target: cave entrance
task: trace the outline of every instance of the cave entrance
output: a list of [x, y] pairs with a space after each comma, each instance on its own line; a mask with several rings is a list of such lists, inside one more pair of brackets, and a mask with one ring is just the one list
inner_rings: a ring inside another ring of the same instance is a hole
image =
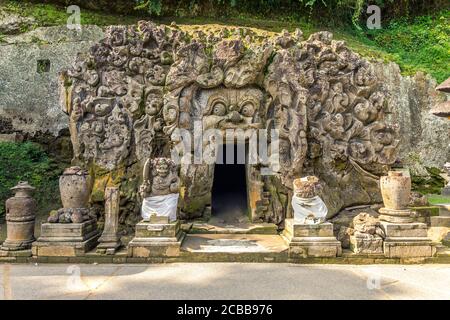
[[212, 218], [223, 223], [234, 223], [248, 221], [247, 193], [246, 164], [245, 166], [246, 151], [245, 144], [222, 144], [218, 149], [216, 162], [214, 172], [214, 176], [212, 192]]

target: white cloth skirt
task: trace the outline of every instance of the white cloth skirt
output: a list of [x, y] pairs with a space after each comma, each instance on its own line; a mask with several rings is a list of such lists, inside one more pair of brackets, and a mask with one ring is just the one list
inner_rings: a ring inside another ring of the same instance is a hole
[[178, 193], [172, 193], [167, 195], [153, 196], [145, 198], [142, 205], [141, 214], [144, 219], [148, 219], [151, 215], [155, 214], [157, 216], [165, 216], [169, 217], [169, 221], [175, 221], [177, 218], [177, 207], [179, 195]]
[[325, 204], [321, 198], [317, 196], [310, 198], [301, 198], [294, 195], [291, 202], [294, 212], [294, 221], [298, 223], [304, 224], [307, 217], [311, 215], [320, 222], [324, 222], [326, 217], [328, 210]]

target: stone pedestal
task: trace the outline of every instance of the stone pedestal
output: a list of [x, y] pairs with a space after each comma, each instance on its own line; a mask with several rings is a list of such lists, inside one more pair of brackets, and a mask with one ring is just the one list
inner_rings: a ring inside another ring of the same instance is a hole
[[91, 250], [97, 245], [97, 241], [100, 235], [97, 229], [97, 224], [95, 220], [91, 220], [81, 223], [43, 223], [41, 227], [41, 235], [38, 240], [38, 241], [33, 244], [32, 251], [34, 256], [62, 256], [67, 257], [84, 255], [87, 252]]
[[136, 226], [136, 232], [135, 237], [128, 245], [128, 256], [133, 257], [174, 257], [179, 255], [181, 244], [186, 234], [180, 229], [180, 223], [178, 220], [170, 223], [168, 217], [161, 217], [153, 216], [148, 220], [140, 221]]
[[97, 253], [108, 254], [114, 254], [121, 245], [120, 237], [118, 233], [119, 222], [120, 202], [119, 187], [107, 187], [105, 191], [105, 221], [103, 233], [99, 239], [99, 244], [97, 247]]
[[283, 232], [283, 236], [289, 245], [289, 257], [294, 259], [298, 258], [315, 257], [333, 257], [340, 256], [342, 252], [341, 244], [333, 234], [333, 227], [332, 223], [326, 222], [318, 224], [301, 224], [295, 223], [293, 219], [285, 219], [285, 228]]
[[399, 223], [381, 222], [381, 226], [385, 232], [386, 236], [384, 243], [384, 253], [386, 257], [393, 258], [429, 257], [434, 256], [435, 250], [431, 240], [427, 236], [427, 226], [423, 223]]

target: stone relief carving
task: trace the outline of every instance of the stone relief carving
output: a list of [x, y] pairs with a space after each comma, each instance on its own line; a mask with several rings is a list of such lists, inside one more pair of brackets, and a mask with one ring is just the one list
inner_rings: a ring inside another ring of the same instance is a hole
[[[80, 54], [73, 67], [64, 74], [65, 91], [63, 107], [70, 115], [70, 129], [76, 162], [95, 165], [109, 172], [125, 167], [125, 176], [134, 174], [136, 165], [142, 167], [146, 158], [169, 157], [178, 139], [175, 129], [181, 128], [193, 131], [193, 120], [201, 120], [204, 128], [261, 128], [278, 130], [280, 167], [271, 178], [258, 176], [262, 192], [271, 193], [269, 210], [259, 216], [262, 220], [280, 223], [288, 213], [287, 209], [294, 179], [309, 175], [316, 175], [324, 182], [325, 194], [334, 195], [324, 199], [331, 213], [355, 202], [371, 202], [380, 198], [376, 185], [377, 178], [395, 161], [398, 129], [386, 120], [388, 97], [375, 75], [372, 65], [347, 48], [344, 42], [333, 40], [330, 32], [313, 33], [305, 42], [300, 29], [291, 35], [287, 30], [278, 35], [260, 34], [250, 29], [238, 28], [215, 30], [185, 30], [177, 26], [159, 26], [151, 22], [141, 21], [137, 25], [109, 27], [104, 40], [94, 45], [88, 53]], [[200, 216], [210, 197], [214, 168], [209, 165], [198, 164], [180, 169], [184, 218]], [[344, 198], [350, 179], [355, 184]]]

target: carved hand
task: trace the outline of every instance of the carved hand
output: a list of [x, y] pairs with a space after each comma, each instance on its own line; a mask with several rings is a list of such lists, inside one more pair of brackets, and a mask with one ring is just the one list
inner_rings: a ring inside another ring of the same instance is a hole
[[143, 183], [140, 187], [139, 189], [139, 193], [143, 199], [149, 196], [151, 192], [151, 185], [150, 181], [146, 180], [145, 179]]

